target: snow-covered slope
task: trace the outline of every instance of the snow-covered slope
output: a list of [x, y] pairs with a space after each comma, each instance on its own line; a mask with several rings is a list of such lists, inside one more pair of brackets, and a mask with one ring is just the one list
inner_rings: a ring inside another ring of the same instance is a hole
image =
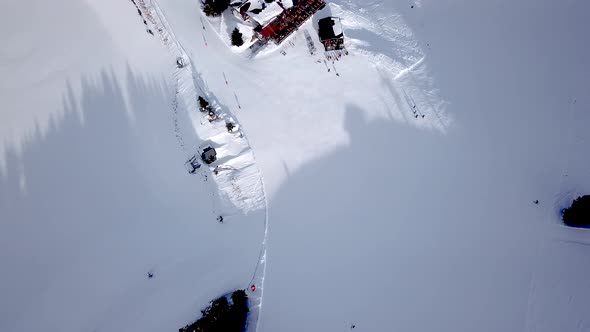
[[[59, 0], [57, 4], [11, 2], [2, 24], [23, 27], [4, 38], [15, 45], [2, 52], [2, 146], [0, 257], [1, 275], [0, 330], [101, 331], [174, 329], [189, 322], [207, 301], [232, 289], [248, 286], [254, 272], [253, 313], [248, 330], [273, 331], [345, 331], [354, 323], [358, 331], [557, 331], [587, 331], [590, 325], [585, 309], [590, 307], [590, 232], [560, 226], [558, 211], [577, 194], [590, 192], [589, 117], [589, 62], [584, 58], [588, 5], [582, 1], [445, 1], [335, 0], [278, 47], [268, 46], [256, 54], [227, 46], [228, 27], [239, 26], [230, 15], [210, 20], [201, 15], [198, 0], [135, 0], [153, 15], [147, 24], [156, 35], [148, 35], [131, 2]], [[327, 15], [341, 16], [350, 55], [332, 64], [319, 53], [309, 55], [306, 33], [318, 44], [316, 20]], [[227, 173], [188, 176], [182, 164], [203, 142], [217, 143]], [[195, 95], [207, 94], [225, 118], [239, 122], [241, 135], [233, 136], [206, 122], [195, 112]], [[180, 70], [173, 65], [179, 54], [191, 63]], [[55, 36], [60, 47], [50, 48], [46, 38]], [[224, 226], [214, 222], [219, 214], [227, 215]]]
[[[148, 34], [132, 3], [117, 1], [82, 2], [78, 1], [34, 2], [11, 1], [2, 14], [2, 22], [11, 26], [2, 53], [2, 160], [4, 165], [0, 180], [0, 295], [0, 331], [122, 331], [173, 331], [193, 321], [209, 300], [229, 291], [248, 286], [257, 265], [265, 225], [264, 201], [250, 199], [248, 187], [243, 187], [244, 195], [227, 196], [241, 187], [241, 181], [223, 180], [234, 173], [249, 175], [251, 169], [223, 170], [215, 177], [203, 167], [196, 176], [188, 174], [183, 164], [204, 140], [194, 131], [185, 97], [175, 71], [175, 58], [158, 37]], [[232, 162], [227, 144], [218, 147], [220, 160], [227, 164]], [[232, 138], [219, 134], [211, 138], [213, 144], [230, 142]], [[215, 220], [220, 214], [224, 217], [224, 225]], [[243, 199], [249, 205], [244, 208], [238, 199]]]
[[[421, 331], [431, 329], [537, 330], [542, 326], [573, 324], [583, 330], [588, 284], [583, 281], [562, 287], [561, 292], [546, 292], [559, 277], [546, 273], [557, 263], [543, 259], [551, 253], [563, 268], [562, 277], [571, 272], [583, 279], [590, 271], [575, 268], [589, 257], [585, 246], [570, 247], [562, 242], [572, 236], [587, 244], [587, 232], [559, 227], [557, 214], [565, 200], [560, 197], [569, 190], [588, 191], [588, 157], [580, 157], [588, 138], [581, 126], [590, 120], [578, 101], [586, 96], [588, 63], [576, 54], [568, 55], [568, 70], [552, 64], [563, 63], [562, 50], [575, 50], [587, 24], [569, 13], [583, 11], [579, 2], [564, 7], [547, 2], [548, 10], [531, 2], [514, 6], [507, 3], [470, 4], [458, 2], [444, 4], [406, 3], [335, 1], [329, 9], [343, 20], [352, 55], [327, 68], [308, 55], [303, 33], [296, 35], [280, 49], [251, 60], [227, 52], [187, 13], [197, 10], [196, 2], [161, 2], [170, 22], [221, 100], [236, 108], [238, 99], [242, 109], [236, 111], [253, 144], [270, 192], [270, 229], [262, 331], [337, 331], [347, 328], [352, 320], [367, 331], [397, 329]], [[406, 94], [427, 114], [425, 118], [414, 119]], [[572, 297], [570, 312], [580, 312], [572, 318], [555, 304]], [[546, 24], [552, 12], [561, 34]], [[302, 27], [314, 34], [312, 23]], [[565, 169], [578, 168], [575, 176]], [[224, 84], [223, 75], [229, 78], [229, 87]], [[479, 12], [491, 13], [482, 19]], [[540, 199], [539, 207], [531, 202]]]

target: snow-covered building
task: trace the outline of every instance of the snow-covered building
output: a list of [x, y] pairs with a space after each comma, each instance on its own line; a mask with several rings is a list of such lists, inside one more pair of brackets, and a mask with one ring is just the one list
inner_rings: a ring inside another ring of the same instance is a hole
[[212, 146], [208, 145], [202, 150], [201, 157], [203, 161], [207, 164], [211, 164], [217, 160], [217, 153], [215, 149]]
[[341, 24], [340, 19], [336, 17], [328, 17], [318, 20], [319, 31], [318, 32], [320, 41], [325, 47], [326, 51], [339, 50], [344, 47], [344, 43], [343, 32]]
[[326, 17], [318, 20], [318, 33], [320, 41], [324, 47], [325, 51], [325, 55], [328, 60], [337, 60], [341, 57], [348, 54], [344, 44], [344, 36], [340, 18], [336, 17]]
[[285, 10], [293, 6], [292, 1], [286, 1], [282, 2], [276, 1], [269, 3], [263, 0], [247, 0], [239, 6], [238, 11], [240, 15], [244, 20], [249, 21], [257, 26], [267, 26], [271, 22]]
[[321, 9], [326, 5], [325, 0], [278, 0], [268, 3], [264, 0], [248, 0], [241, 3], [234, 4], [235, 12], [245, 21], [253, 25], [255, 33], [258, 39], [266, 41], [271, 40], [278, 44], [296, 30], [316, 12]]

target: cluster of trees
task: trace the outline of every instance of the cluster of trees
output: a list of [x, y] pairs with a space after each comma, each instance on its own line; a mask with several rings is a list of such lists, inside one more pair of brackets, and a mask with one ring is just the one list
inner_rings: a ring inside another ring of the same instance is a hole
[[243, 332], [245, 329], [248, 311], [248, 299], [245, 290], [237, 290], [231, 294], [231, 304], [227, 297], [223, 296], [211, 302], [210, 306], [200, 312], [204, 316], [194, 323], [178, 330], [180, 332]]
[[209, 122], [212, 122], [218, 120], [219, 118], [218, 114], [215, 112], [213, 108], [206, 99], [200, 96], [198, 96], [199, 110], [203, 113], [207, 113]]
[[[229, 8], [230, 4], [230, 0], [202, 0], [203, 12], [208, 16], [220, 16], [223, 12]], [[242, 46], [244, 43], [242, 34], [237, 27], [232, 31], [231, 38], [231, 42], [233, 46]], [[275, 1], [273, 0], [264, 0], [268, 3]]]
[[582, 196], [575, 199], [571, 206], [563, 211], [562, 219], [566, 225], [573, 227], [590, 227], [590, 195], [585, 195], [587, 196]]
[[213, 111], [213, 110], [208, 101], [204, 98], [200, 96], [198, 98], [199, 106], [199, 110], [204, 113], [208, 113]]
[[231, 42], [233, 46], [242, 46], [244, 43], [242, 34], [237, 27], [232, 31], [231, 38]]
[[202, 0], [203, 8], [203, 12], [208, 16], [219, 16], [229, 7], [230, 1], [231, 0]]

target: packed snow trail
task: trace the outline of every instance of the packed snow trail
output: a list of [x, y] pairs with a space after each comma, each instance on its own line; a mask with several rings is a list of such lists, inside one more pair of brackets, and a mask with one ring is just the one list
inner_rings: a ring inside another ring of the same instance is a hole
[[[223, 168], [212, 177], [218, 183], [220, 194], [224, 197], [238, 209], [245, 213], [256, 210], [265, 209], [265, 215], [263, 239], [259, 256], [251, 281], [247, 286], [249, 290], [250, 308], [247, 331], [256, 331], [258, 324], [262, 302], [263, 286], [266, 269], [266, 248], [268, 229], [268, 208], [262, 175], [256, 163], [254, 154], [243, 130], [227, 108], [221, 106], [214, 94], [206, 89], [206, 85], [195, 69], [195, 65], [190, 57], [176, 37], [157, 1], [139, 0], [140, 7], [149, 12], [144, 14], [154, 26], [160, 37], [174, 57], [183, 59], [185, 66], [177, 66], [174, 75], [178, 83], [177, 95], [178, 99], [174, 106], [174, 112], [176, 117], [178, 104], [183, 103], [200, 141], [196, 143], [192, 153], [197, 152], [197, 147], [209, 142], [213, 143], [218, 153], [218, 160], [223, 161]], [[200, 93], [209, 100], [220, 120], [230, 121], [236, 125], [238, 131], [229, 133], [226, 129], [225, 123], [219, 125], [220, 121], [202, 121], [202, 117], [198, 111], [197, 98]], [[187, 143], [176, 123], [179, 119], [175, 118], [175, 129], [178, 139], [182, 144], [183, 150]], [[201, 15], [200, 19], [203, 26], [203, 31], [207, 31]], [[240, 109], [237, 95], [233, 93]], [[202, 34], [203, 40], [207, 46], [205, 35]], [[224, 79], [227, 84], [227, 78], [223, 72]]]

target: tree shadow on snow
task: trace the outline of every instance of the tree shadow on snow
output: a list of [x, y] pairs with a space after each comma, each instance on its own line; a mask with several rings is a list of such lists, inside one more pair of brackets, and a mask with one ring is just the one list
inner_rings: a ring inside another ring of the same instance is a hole
[[[386, 260], [410, 263], [407, 255], [432, 239], [431, 234], [448, 233], [439, 222], [444, 216], [435, 214], [442, 209], [442, 203], [437, 203], [436, 197], [447, 195], [444, 190], [449, 188], [451, 180], [440, 177], [433, 162], [445, 157], [440, 141], [440, 133], [433, 131], [423, 131], [387, 120], [368, 120], [362, 115], [366, 113], [357, 105], [349, 105], [346, 110], [344, 126], [350, 137], [349, 145], [324, 156], [291, 173], [271, 200], [268, 277], [265, 283], [264, 325], [270, 330], [280, 325], [280, 321], [295, 319], [300, 323], [295, 330], [323, 330], [348, 329], [351, 319], [363, 318], [362, 327], [367, 330], [377, 330], [383, 326], [404, 328], [403, 320], [391, 323], [391, 316], [372, 315], [382, 308], [392, 309], [405, 303], [414, 303], [411, 292], [397, 282], [405, 279], [397, 267]], [[431, 230], [418, 237], [412, 235], [416, 228], [406, 228], [408, 224], [423, 225]], [[309, 294], [321, 294], [325, 301], [310, 301]], [[430, 202], [430, 209], [420, 208], [423, 200]], [[326, 309], [327, 304], [340, 303], [335, 310]], [[396, 188], [415, 188], [405, 192]], [[297, 314], [290, 309], [298, 306]], [[318, 318], [317, 312], [322, 312], [322, 319]]]
[[[164, 78], [138, 76], [129, 67], [126, 82], [112, 71], [103, 69], [97, 77], [82, 77], [79, 94], [68, 84], [64, 89], [62, 118], [53, 121], [46, 134], [35, 133], [19, 154], [10, 150], [7, 154], [7, 170], [0, 178], [0, 253], [0, 263], [3, 267], [0, 289], [5, 301], [0, 303], [0, 330], [27, 329], [92, 330], [101, 325], [148, 326], [153, 329], [174, 329], [190, 320], [198, 307], [217, 294], [226, 292], [228, 284], [235, 289], [245, 285], [235, 283], [241, 277], [247, 281], [258, 256], [258, 247], [251, 244], [259, 241], [259, 229], [248, 222], [233, 224], [231, 229], [244, 237], [233, 241], [226, 241], [227, 234], [215, 219], [225, 209], [218, 200], [216, 181], [188, 173], [184, 167], [187, 156], [174, 136], [172, 108], [174, 92]], [[141, 322], [108, 313], [122, 306], [140, 307], [155, 314], [146, 314]], [[148, 284], [163, 287], [154, 301], [146, 301], [146, 272], [155, 270], [155, 278]], [[214, 266], [204, 266], [213, 250], [211, 242], [217, 240], [215, 252], [229, 259]], [[58, 327], [66, 312], [72, 329]], [[115, 294], [116, 286], [125, 290]], [[195, 143], [197, 138], [184, 138]], [[80, 308], [78, 303], [90, 303]]]

